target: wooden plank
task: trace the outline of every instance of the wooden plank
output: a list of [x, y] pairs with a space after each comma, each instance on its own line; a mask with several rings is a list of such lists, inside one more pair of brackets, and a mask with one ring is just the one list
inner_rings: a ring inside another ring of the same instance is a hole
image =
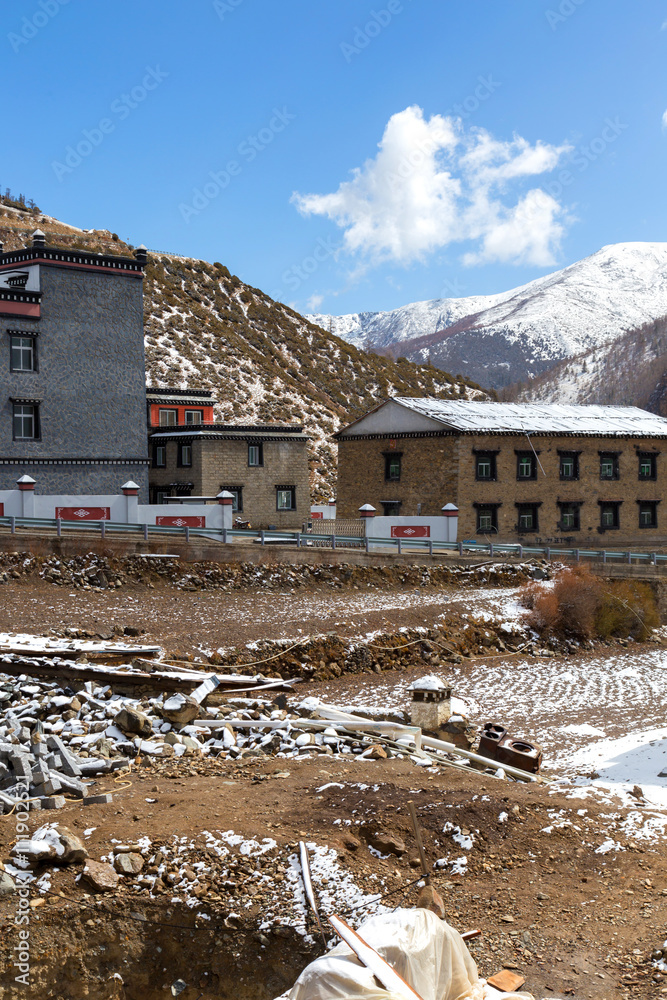
[[372, 973], [385, 989], [402, 997], [406, 1000], [424, 1000], [417, 992], [358, 934], [341, 918], [332, 914], [328, 919], [341, 939], [348, 945], [359, 959]]

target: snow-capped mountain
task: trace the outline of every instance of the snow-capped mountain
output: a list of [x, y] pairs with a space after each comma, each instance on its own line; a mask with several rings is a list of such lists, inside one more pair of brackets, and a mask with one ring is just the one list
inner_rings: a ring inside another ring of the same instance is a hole
[[573, 265], [502, 294], [422, 301], [387, 312], [351, 314], [338, 317], [312, 315], [306, 318], [358, 346], [383, 350], [423, 363], [429, 361], [440, 369], [463, 373], [481, 384], [498, 388], [542, 373], [561, 360], [614, 341], [626, 331], [667, 314], [667, 243], [635, 243], [612, 244]]

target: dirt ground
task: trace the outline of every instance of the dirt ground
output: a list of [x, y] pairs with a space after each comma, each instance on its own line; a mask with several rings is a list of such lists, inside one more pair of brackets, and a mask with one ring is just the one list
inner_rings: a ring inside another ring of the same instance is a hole
[[[315, 853], [335, 849], [338, 865], [314, 875], [315, 890], [323, 904], [328, 898], [355, 899], [339, 887], [349, 875], [363, 902], [392, 890], [385, 905], [415, 905], [419, 867], [407, 804], [415, 801], [429, 862], [444, 861], [431, 878], [444, 899], [449, 922], [460, 931], [480, 927], [483, 935], [469, 944], [482, 976], [504, 967], [519, 971], [534, 996], [599, 999], [667, 997], [667, 980], [656, 978], [649, 954], [667, 935], [667, 859], [663, 843], [614, 834], [618, 848], [602, 853], [614, 808], [567, 789], [502, 781], [472, 772], [418, 768], [403, 760], [359, 760], [323, 756], [304, 761], [269, 758], [243, 763], [216, 759], [144, 760], [125, 782], [101, 777], [93, 790], [114, 792], [113, 805], [83, 807], [73, 802], [56, 814], [30, 816], [30, 828], [55, 819], [83, 837], [92, 859], [107, 857], [114, 844], [147, 838], [151, 851], [168, 853], [180, 842], [205, 903], [205, 916], [174, 895], [167, 881], [153, 890], [127, 879], [114, 894], [89, 896], [76, 881], [81, 865], [54, 871], [47, 894], [35, 899], [31, 915], [31, 988], [12, 986], [11, 951], [15, 944], [14, 898], [0, 898], [0, 998], [149, 1000], [171, 994], [168, 988], [178, 977], [189, 983], [182, 1000], [269, 1000], [289, 988], [307, 962], [324, 950], [311, 919], [305, 937], [289, 924], [298, 908], [291, 874], [299, 841], [308, 841]], [[105, 635], [114, 624], [145, 629], [142, 639], [190, 654], [258, 639], [332, 631], [351, 636], [390, 626], [431, 624], [447, 605], [481, 607], [486, 595], [457, 591], [331, 592], [325, 586], [295, 593], [175, 593], [170, 588], [70, 593], [45, 583], [15, 582], [0, 591], [0, 631], [39, 634], [68, 625]], [[512, 691], [512, 663], [468, 664], [460, 676], [460, 692], [483, 714], [496, 703], [510, 723], [513, 699], [520, 719], [526, 699], [542, 697], [534, 663], [516, 670], [516, 699]], [[405, 688], [407, 674], [384, 672], [380, 678], [339, 678], [336, 682], [300, 685], [298, 694], [363, 704], [374, 694], [386, 705], [388, 692]], [[276, 845], [248, 850], [237, 844], [222, 858], [211, 849], [211, 836], [232, 830], [247, 842]], [[378, 832], [403, 839], [406, 850], [396, 857], [370, 848]], [[0, 857], [5, 859], [16, 834], [12, 815], [0, 819]], [[597, 725], [610, 714], [589, 686]], [[596, 667], [600, 687], [615, 668], [611, 660]], [[550, 662], [551, 672], [573, 670], [574, 658]], [[591, 685], [593, 654], [581, 658], [586, 683]], [[664, 710], [664, 699], [647, 712], [652, 717]], [[586, 717], [583, 697], [573, 717]], [[485, 682], [493, 678], [488, 702], [484, 701]], [[452, 862], [464, 858], [460, 875]]]

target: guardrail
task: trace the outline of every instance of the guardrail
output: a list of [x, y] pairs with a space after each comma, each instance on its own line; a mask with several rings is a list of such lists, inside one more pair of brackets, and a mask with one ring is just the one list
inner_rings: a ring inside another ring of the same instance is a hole
[[548, 546], [526, 546], [521, 544], [468, 541], [448, 542], [424, 539], [366, 537], [286, 530], [272, 530], [200, 528], [104, 521], [73, 521], [57, 519], [4, 516], [0, 519], [0, 526], [9, 527], [12, 534], [19, 528], [54, 529], [58, 538], [67, 530], [89, 531], [105, 538], [108, 533], [141, 535], [147, 542], [151, 536], [170, 536], [183, 539], [188, 543], [193, 536], [207, 538], [227, 544], [241, 538], [262, 545], [283, 543], [301, 548], [315, 547], [328, 548], [360, 548], [367, 552], [389, 548], [400, 554], [410, 550], [433, 556], [439, 553], [456, 552], [461, 556], [472, 553], [493, 558], [508, 555], [522, 559], [536, 556], [550, 560], [554, 558], [569, 558], [576, 562], [586, 559], [596, 560], [604, 563], [646, 563], [654, 566], [667, 563], [667, 554], [658, 553], [593, 549], [564, 548]]

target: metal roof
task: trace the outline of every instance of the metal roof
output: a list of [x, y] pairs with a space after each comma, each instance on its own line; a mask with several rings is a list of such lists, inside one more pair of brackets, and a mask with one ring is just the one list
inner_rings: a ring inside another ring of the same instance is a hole
[[647, 437], [654, 436], [667, 437], [667, 419], [635, 407], [596, 405], [509, 403], [457, 401], [426, 398], [390, 397], [394, 402], [441, 423], [454, 431], [485, 433], [516, 433], [561, 434], [608, 437]]

